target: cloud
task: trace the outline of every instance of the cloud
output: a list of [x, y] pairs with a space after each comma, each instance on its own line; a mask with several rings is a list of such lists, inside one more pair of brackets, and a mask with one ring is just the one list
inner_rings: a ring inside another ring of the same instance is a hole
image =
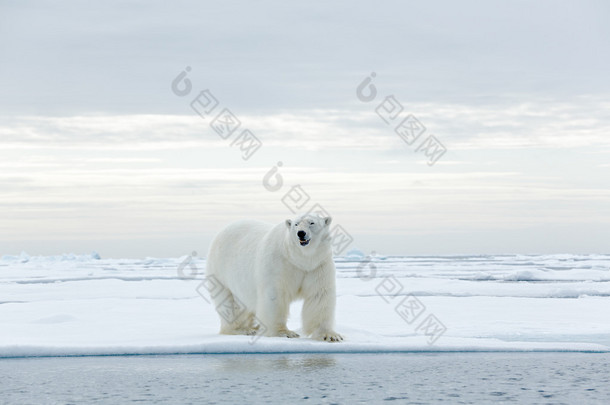
[[[168, 238], [218, 228], [230, 220], [245, 216], [274, 220], [290, 213], [280, 198], [291, 187], [300, 183], [311, 196], [310, 204], [321, 203], [342, 223], [360, 234], [392, 235], [382, 243], [393, 243], [399, 253], [405, 252], [402, 236], [490, 230], [477, 243], [496, 235], [502, 246], [505, 229], [551, 224], [567, 227], [560, 246], [580, 245], [584, 251], [606, 239], [580, 238], [571, 230], [587, 228], [593, 222], [606, 229], [610, 218], [607, 173], [610, 138], [609, 53], [598, 50], [608, 48], [607, 4], [578, 4], [562, 1], [538, 4], [469, 2], [357, 4], [348, 1], [288, 6], [275, 2], [205, 4], [196, 2], [138, 4], [112, 2], [55, 4], [24, 1], [0, 3], [0, 88], [0, 204], [4, 210], [0, 223], [4, 240], [48, 240], [102, 237], [111, 240], [135, 236], [163, 235]], [[222, 139], [188, 106], [197, 92], [209, 88], [225, 108], [229, 108], [264, 144], [250, 161], [244, 161], [231, 140]], [[427, 127], [425, 134], [409, 146], [374, 111], [384, 97], [391, 94]], [[448, 151], [434, 167], [429, 167], [423, 154], [413, 152], [429, 134], [436, 136]], [[362, 104], [354, 92], [364, 76], [376, 71], [377, 100]], [[272, 194], [261, 186], [262, 175], [281, 160], [284, 189]], [[172, 80], [188, 65], [194, 92], [177, 98], [169, 89]], [[523, 246], [543, 246], [539, 239], [556, 235], [515, 233]]]
[[[610, 116], [606, 113], [610, 108], [610, 100], [585, 97], [573, 103], [541, 100], [504, 105], [471, 105], [422, 103], [410, 105], [403, 115], [414, 114], [427, 129], [416, 143], [433, 133], [449, 150], [540, 148], [556, 149], [582, 147], [606, 148], [610, 146]], [[115, 149], [220, 148], [225, 148], [229, 142], [220, 138], [210, 127], [211, 118], [205, 120], [194, 113], [190, 115], [97, 115], [52, 117], [48, 116], [33, 116], [7, 117], [0, 119], [0, 144], [5, 148], [92, 148]], [[367, 105], [355, 105], [353, 110], [303, 110], [253, 115], [244, 114], [238, 116], [242, 124], [236, 133], [246, 128], [252, 131], [267, 147], [315, 150], [329, 149], [390, 151], [405, 145], [394, 130], [400, 119], [388, 125], [375, 112], [376, 105], [372, 103]]]

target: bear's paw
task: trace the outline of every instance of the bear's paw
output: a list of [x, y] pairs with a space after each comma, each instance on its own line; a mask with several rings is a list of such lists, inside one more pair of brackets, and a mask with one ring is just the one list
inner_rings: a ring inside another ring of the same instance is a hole
[[317, 339], [329, 342], [339, 342], [344, 340], [344, 338], [339, 334], [335, 332], [329, 332], [325, 333], [322, 333]]
[[299, 338], [300, 336], [300, 335], [293, 331], [289, 330], [285, 329], [287, 330], [282, 330], [278, 332], [278, 336], [282, 337], [293, 338]]

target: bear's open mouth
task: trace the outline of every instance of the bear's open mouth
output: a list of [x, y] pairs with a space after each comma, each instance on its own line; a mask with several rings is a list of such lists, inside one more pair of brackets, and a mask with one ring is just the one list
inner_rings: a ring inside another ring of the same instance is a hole
[[310, 240], [299, 240], [300, 245], [303, 246], [307, 246], [309, 244]]

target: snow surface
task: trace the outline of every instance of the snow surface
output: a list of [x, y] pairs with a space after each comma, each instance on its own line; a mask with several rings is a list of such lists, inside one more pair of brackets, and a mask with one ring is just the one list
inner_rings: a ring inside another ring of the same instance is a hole
[[[218, 335], [219, 319], [203, 286], [205, 259], [194, 258], [188, 266], [189, 258], [101, 259], [95, 254], [85, 256], [65, 255], [48, 257], [4, 256], [0, 259], [0, 357], [196, 353], [389, 352], [418, 351], [610, 351], [610, 255], [589, 255], [394, 257], [367, 256], [352, 251], [349, 256], [335, 259], [337, 267], [337, 329], [347, 339], [340, 343], [319, 342], [304, 338], [296, 339]], [[290, 328], [300, 331], [300, 302], [291, 307]]]

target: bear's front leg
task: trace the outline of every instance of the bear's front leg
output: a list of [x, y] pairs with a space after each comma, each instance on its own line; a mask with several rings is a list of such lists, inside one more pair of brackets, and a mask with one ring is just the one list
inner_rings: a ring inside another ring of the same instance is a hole
[[338, 342], [343, 340], [342, 336], [334, 331], [334, 316], [336, 300], [335, 290], [330, 285], [330, 288], [323, 288], [306, 297], [303, 306], [302, 310], [303, 328], [305, 333], [315, 339], [331, 342]]
[[280, 293], [278, 289], [269, 287], [260, 289], [256, 315], [260, 322], [260, 326], [259, 331], [265, 336], [275, 336], [293, 338], [298, 338], [299, 336], [296, 332], [289, 330], [286, 325], [287, 321], [290, 303], [285, 294]]

